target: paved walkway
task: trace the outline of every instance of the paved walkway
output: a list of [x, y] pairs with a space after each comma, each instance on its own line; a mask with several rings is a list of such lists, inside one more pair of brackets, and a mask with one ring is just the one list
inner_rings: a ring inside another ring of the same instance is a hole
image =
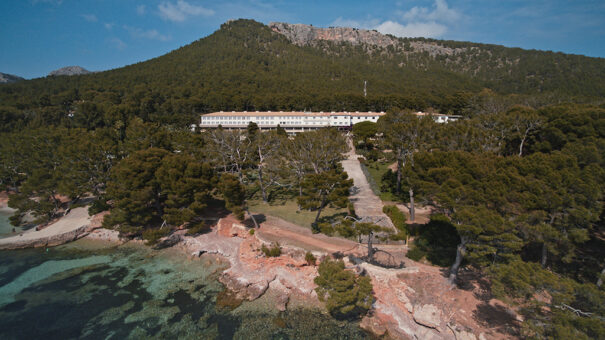
[[347, 154], [347, 159], [342, 161], [342, 165], [347, 174], [354, 182], [354, 186], [351, 191], [350, 200], [353, 202], [356, 214], [360, 217], [369, 221], [372, 221], [380, 225], [394, 227], [389, 218], [382, 212], [383, 204], [379, 197], [375, 195], [370, 186], [364, 173], [363, 172], [354, 147], [349, 139], [350, 150]]
[[91, 222], [92, 217], [88, 215], [88, 207], [80, 207], [72, 210], [68, 215], [63, 217], [56, 222], [38, 231], [33, 231], [35, 230], [24, 232], [21, 237], [20, 235], [0, 239], [0, 249], [7, 248], [12, 248], [13, 245], [20, 248], [31, 244], [31, 246], [37, 246], [45, 242], [58, 240], [62, 237], [70, 238], [73, 234], [78, 232], [78, 229], [89, 226]]

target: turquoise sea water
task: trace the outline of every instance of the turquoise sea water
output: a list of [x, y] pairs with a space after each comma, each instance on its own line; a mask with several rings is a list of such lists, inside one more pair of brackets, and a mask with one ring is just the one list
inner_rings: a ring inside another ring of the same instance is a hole
[[47, 249], [32, 249], [0, 252], [0, 339], [126, 339], [355, 339], [368, 338], [355, 323], [337, 321], [316, 309], [296, 309], [285, 312], [276, 312], [268, 296], [253, 302], [245, 302], [234, 310], [216, 305], [217, 295], [224, 289], [217, 279], [225, 264], [211, 257], [190, 260], [174, 249], [155, 251], [139, 245], [116, 246], [104, 243], [81, 240], [68, 245]]

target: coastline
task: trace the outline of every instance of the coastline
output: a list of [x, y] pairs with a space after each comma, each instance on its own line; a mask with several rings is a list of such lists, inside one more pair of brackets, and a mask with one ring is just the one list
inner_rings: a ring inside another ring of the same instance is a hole
[[[161, 240], [154, 248], [160, 249], [169, 248], [183, 257], [183, 261], [216, 263], [220, 262], [226, 265], [217, 272], [218, 280], [231, 295], [226, 298], [236, 304], [232, 309], [237, 309], [242, 300], [248, 301], [243, 308], [267, 309], [278, 313], [299, 308], [315, 308], [327, 314], [324, 304], [320, 302], [315, 291], [314, 278], [318, 275], [316, 266], [309, 266], [304, 259], [306, 250], [292, 245], [282, 245], [282, 255], [278, 257], [267, 257], [259, 250], [263, 244], [269, 245], [269, 241], [263, 240], [259, 232], [263, 227], [253, 234], [232, 215], [221, 219], [206, 233], [194, 236], [186, 235], [186, 230], [180, 230]], [[474, 314], [480, 304], [482, 309], [491, 308], [495, 311], [507, 307], [498, 301], [480, 301], [474, 289], [466, 290], [451, 287], [438, 268], [407, 260], [403, 269], [387, 269], [359, 261], [352, 262], [345, 256], [345, 266], [369, 276], [373, 283], [375, 299], [371, 313], [364, 317], [358, 325], [363, 329], [379, 337], [386, 336], [396, 339], [406, 339], [414, 336], [435, 339], [503, 339], [512, 337], [505, 330], [488, 326], [480, 321]], [[127, 245], [149, 247], [139, 240], [124, 241], [119, 238], [117, 231], [97, 227], [80, 240], [91, 245], [104, 244]], [[313, 251], [319, 262], [331, 253]]]

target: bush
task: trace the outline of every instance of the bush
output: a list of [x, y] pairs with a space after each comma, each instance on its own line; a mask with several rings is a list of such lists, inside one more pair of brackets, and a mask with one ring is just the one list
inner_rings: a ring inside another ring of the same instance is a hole
[[394, 205], [385, 205], [383, 208], [383, 212], [390, 218], [393, 224], [396, 228], [398, 232], [396, 236], [401, 240], [405, 240], [405, 239], [409, 233], [408, 227], [406, 223], [406, 218], [403, 212], [402, 212]]
[[356, 213], [355, 211], [354, 204], [351, 202], [349, 202], [347, 206], [348, 212], [349, 215], [355, 217], [356, 217]]
[[428, 261], [435, 265], [444, 267], [451, 266], [456, 256], [456, 247], [460, 242], [460, 238], [455, 227], [446, 216], [438, 214], [431, 216], [430, 222], [418, 229], [419, 234], [414, 241], [413, 248], [417, 248], [416, 252], [422, 252]]
[[339, 235], [346, 238], [351, 238], [355, 236], [356, 234], [355, 230], [352, 225], [352, 221], [348, 220], [344, 220], [339, 224], [335, 227], [335, 229]]
[[161, 229], [148, 229], [144, 231], [143, 231], [142, 235], [143, 239], [147, 241], [147, 244], [152, 245], [156, 244], [162, 237], [166, 236], [170, 233], [170, 229], [168, 228], [163, 228]]
[[250, 235], [254, 235], [255, 233], [255, 229], [250, 229], [249, 232]]
[[263, 244], [261, 248], [261, 251], [268, 257], [279, 257], [281, 254], [281, 249], [279, 245], [279, 243], [277, 243], [270, 248], [267, 247]]
[[203, 222], [199, 222], [191, 225], [190, 226], [187, 231], [187, 235], [194, 235], [202, 233], [207, 231], [211, 228], [208, 225]]
[[94, 215], [104, 211], [108, 211], [111, 207], [107, 202], [106, 198], [102, 196], [101, 196], [94, 200], [93, 202], [88, 209], [89, 216], [90, 215]]
[[371, 278], [363, 276], [357, 276], [352, 272], [345, 269], [344, 262], [341, 260], [334, 261], [327, 259], [320, 264], [318, 270], [319, 274], [314, 281], [318, 286], [316, 291], [320, 300], [326, 303], [326, 307], [331, 314], [337, 318], [358, 318], [366, 313], [372, 306], [373, 300]]
[[334, 227], [329, 223], [319, 223], [320, 232], [326, 235], [331, 236], [334, 234]]
[[419, 261], [427, 255], [427, 253], [417, 246], [415, 245], [413, 245], [408, 251], [406, 255], [409, 258], [415, 261]]
[[316, 263], [316, 259], [314, 255], [310, 252], [308, 251], [305, 256], [305, 261], [306, 261], [308, 265], [315, 265]]

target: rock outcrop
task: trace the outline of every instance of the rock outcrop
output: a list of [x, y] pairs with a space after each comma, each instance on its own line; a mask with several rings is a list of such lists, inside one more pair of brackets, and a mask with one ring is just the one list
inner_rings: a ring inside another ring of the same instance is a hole
[[[345, 266], [371, 278], [375, 297], [372, 311], [361, 321], [361, 327], [380, 337], [385, 336], [396, 339], [503, 339], [512, 337], [501, 330], [489, 327], [481, 315], [476, 313], [480, 304], [483, 311], [495, 306], [493, 310], [500, 310], [496, 303], [481, 301], [473, 292], [454, 288], [436, 267], [427, 266], [410, 261], [401, 269], [387, 269], [345, 257]], [[318, 275], [316, 266], [308, 266], [304, 259], [305, 250], [291, 246], [282, 246], [282, 255], [278, 257], [267, 257], [260, 251], [261, 245], [269, 243], [261, 237], [263, 227], [251, 235], [248, 228], [233, 217], [229, 216], [219, 220], [217, 225], [208, 233], [195, 237], [183, 236], [180, 244], [193, 258], [205, 253], [222, 255], [232, 265], [220, 275], [219, 280], [240, 299], [254, 300], [269, 292], [277, 310], [285, 310], [292, 296], [304, 298], [309, 303], [318, 304], [314, 279]], [[327, 254], [315, 254], [321, 258]]]
[[26, 80], [23, 78], [15, 75], [3, 73], [0, 72], [0, 84], [11, 83], [17, 82], [19, 81]]
[[48, 76], [65, 76], [82, 75], [91, 73], [91, 72], [79, 66], [68, 66], [50, 72]]
[[25, 248], [48, 247], [55, 246], [63, 244], [74, 241], [80, 238], [85, 236], [89, 233], [91, 229], [90, 225], [84, 225], [74, 230], [60, 234], [51, 236], [33, 239], [25, 239], [21, 241], [17, 240], [7, 244], [0, 244], [0, 249], [20, 249]]
[[272, 22], [268, 26], [275, 32], [283, 35], [294, 44], [301, 46], [309, 45], [314, 46], [320, 41], [329, 41], [337, 43], [349, 43], [353, 45], [363, 45], [385, 48], [390, 46], [399, 48], [401, 53], [408, 54], [406, 53], [427, 52], [430, 56], [445, 55], [452, 55], [466, 52], [470, 48], [455, 48], [443, 46], [436, 41], [427, 41], [413, 40], [405, 41], [397, 37], [391, 35], [383, 34], [375, 30], [371, 30], [343, 27], [338, 27], [320, 28], [309, 25]]
[[267, 257], [259, 250], [265, 242], [248, 232], [248, 229], [231, 216], [220, 220], [215, 228], [209, 233], [195, 237], [184, 237], [182, 244], [192, 256], [198, 256], [205, 253], [221, 255], [229, 261], [231, 266], [221, 274], [219, 280], [240, 299], [254, 300], [260, 297], [270, 288], [277, 294], [275, 307], [279, 310], [285, 310], [290, 297], [294, 295], [305, 298], [317, 299], [313, 280], [317, 275], [317, 269], [313, 266], [308, 266], [304, 258], [305, 252], [296, 248], [282, 247], [282, 256], [276, 257]]

